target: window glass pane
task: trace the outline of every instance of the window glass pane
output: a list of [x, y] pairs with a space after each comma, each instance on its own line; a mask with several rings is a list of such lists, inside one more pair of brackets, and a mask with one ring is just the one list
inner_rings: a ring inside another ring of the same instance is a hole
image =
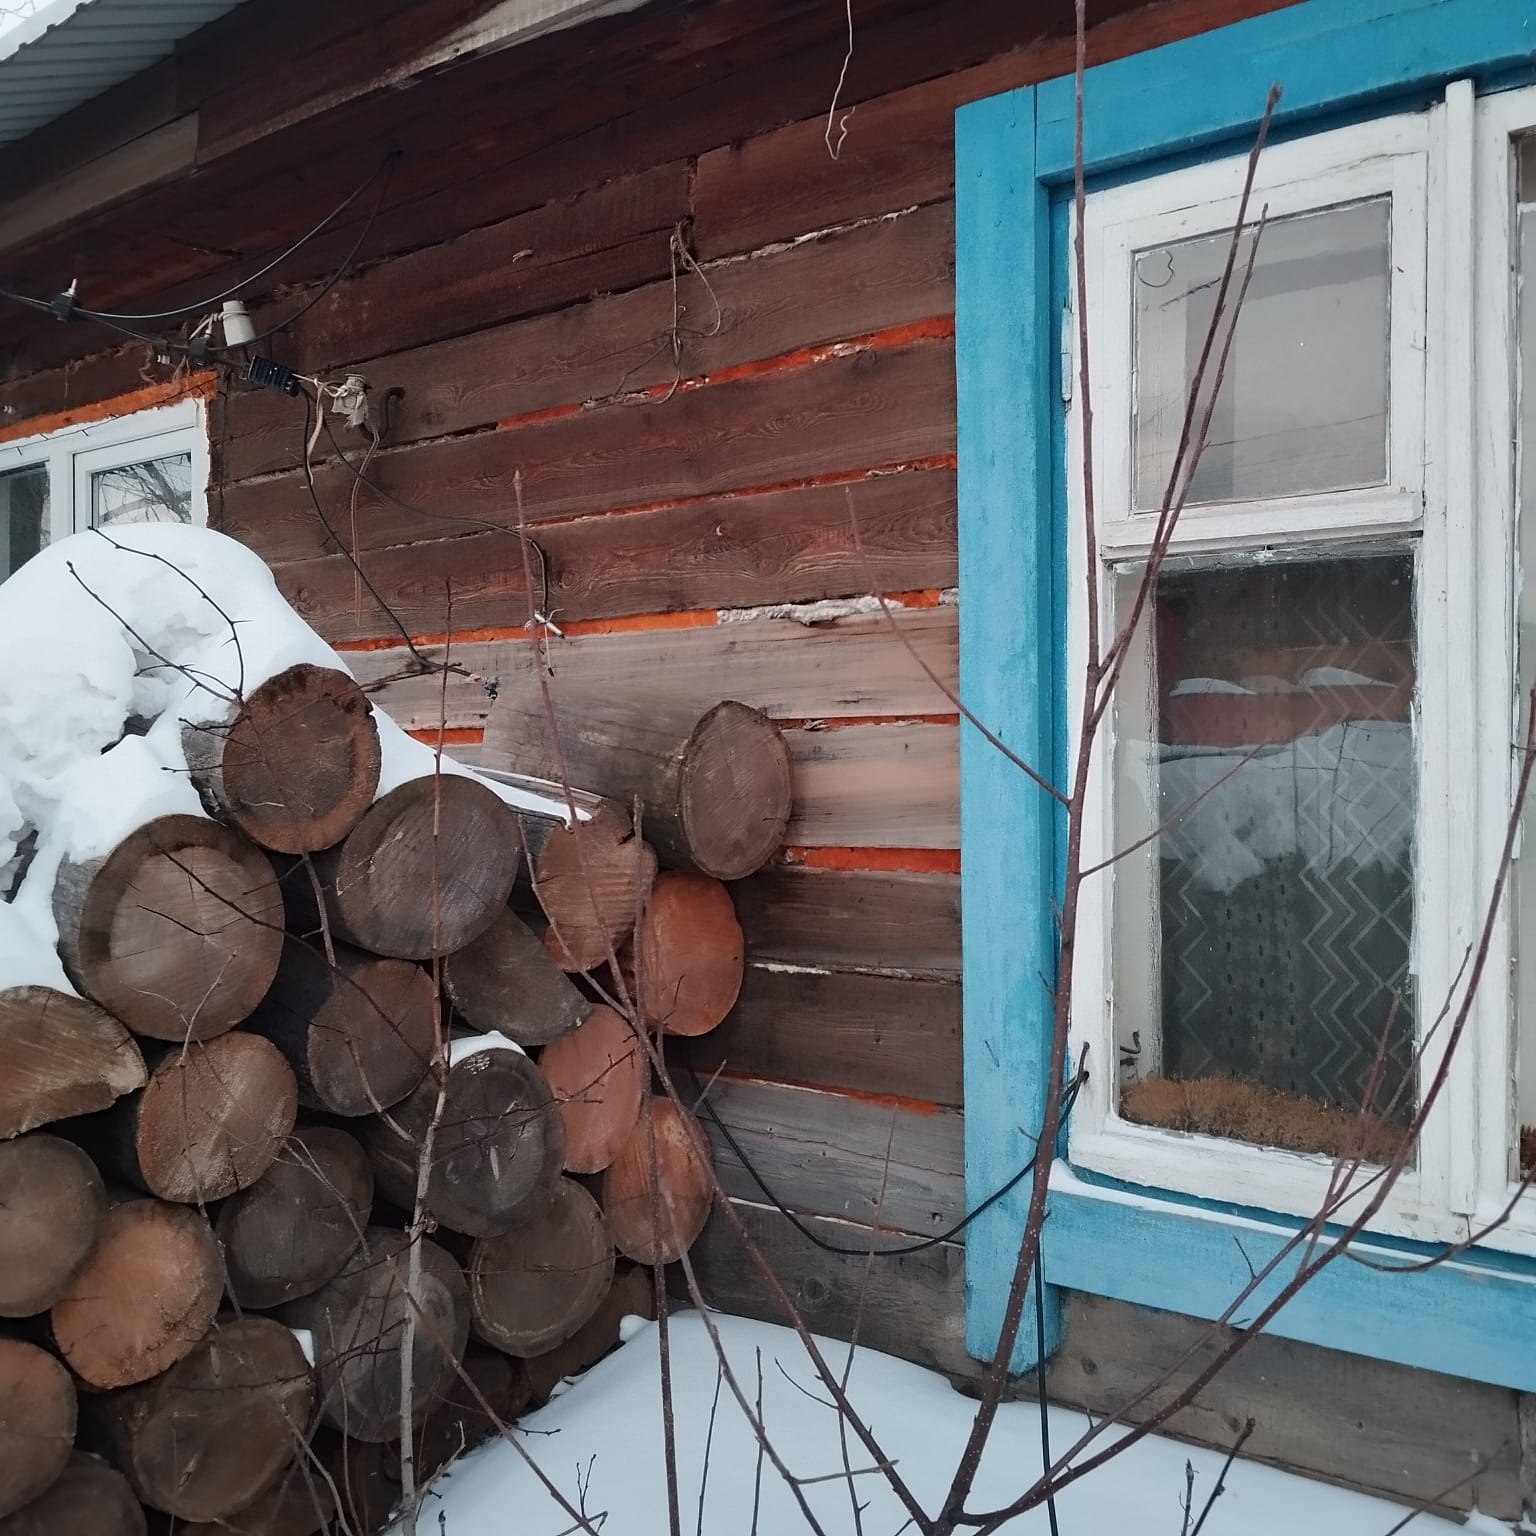
[[[1190, 503], [1265, 498], [1381, 484], [1387, 476], [1390, 200], [1377, 201], [1273, 221], [1264, 229], [1202, 455], [1190, 484]], [[1187, 398], [1210, 327], [1231, 237], [1224, 234], [1136, 253], [1133, 265], [1136, 377], [1134, 419], [1136, 509], [1155, 510], [1162, 504], [1182, 433]], [[1256, 236], [1246, 231], [1240, 244], [1223, 330], [1229, 329], [1239, 284]], [[1218, 334], [1194, 418], [1197, 430], [1216, 380], [1223, 335]]]
[[[1520, 698], [1528, 698], [1536, 676], [1536, 142], [1535, 138], [1520, 144], [1517, 211], [1518, 437], [1519, 564], [1518, 643]], [[1517, 1072], [1516, 1116], [1519, 1133], [1518, 1161], [1522, 1171], [1536, 1166], [1536, 842], [1536, 807], [1527, 806], [1523, 814], [1522, 841], [1513, 879], [1517, 914], [1516, 964]]]
[[[1374, 1106], [1389, 1119], [1369, 1151], [1384, 1157], [1413, 1108], [1414, 1008], [1410, 974], [1415, 826], [1413, 559], [1407, 552], [1168, 568], [1160, 575], [1132, 686], [1117, 704], [1119, 835], [1124, 844], [1161, 825], [1147, 853], [1116, 866], [1116, 1026], [1125, 1118], [1297, 1150], [1336, 1153], [1349, 1148], [1379, 1050], [1385, 1049]], [[1128, 597], [1140, 575], [1123, 577]]]
[[102, 527], [116, 523], [165, 521], [190, 522], [192, 518], [192, 469], [190, 453], [182, 453], [96, 472], [92, 477], [91, 526]]
[[46, 538], [49, 497], [47, 465], [35, 465], [0, 473], [0, 579], [10, 575], [42, 548]]

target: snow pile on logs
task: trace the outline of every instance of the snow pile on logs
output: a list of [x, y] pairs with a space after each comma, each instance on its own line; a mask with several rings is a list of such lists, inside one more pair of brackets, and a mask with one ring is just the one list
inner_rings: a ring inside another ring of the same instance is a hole
[[356, 1532], [379, 1528], [400, 1490], [403, 1353], [408, 1343], [417, 1478], [612, 1348], [621, 1315], [654, 1312], [649, 1266], [677, 1258], [704, 1226], [712, 1191], [694, 1127], [656, 1090], [644, 1043], [624, 1016], [599, 1001], [593, 973], [634, 1005], [654, 1036], [711, 1030], [733, 1007], [743, 974], [743, 942], [727, 888], [700, 867], [747, 874], [773, 852], [789, 813], [788, 754], [771, 722], [736, 703], [638, 740], [578, 739], [578, 791], [507, 771], [487, 777], [433, 754], [374, 711], [338, 657], [284, 603], [262, 561], [209, 531], [154, 524], [79, 535], [48, 549], [0, 587], [0, 641], [11, 667], [0, 701], [0, 1319], [0, 1456], [0, 1536], [159, 1530], [310, 1536], [334, 1517]]

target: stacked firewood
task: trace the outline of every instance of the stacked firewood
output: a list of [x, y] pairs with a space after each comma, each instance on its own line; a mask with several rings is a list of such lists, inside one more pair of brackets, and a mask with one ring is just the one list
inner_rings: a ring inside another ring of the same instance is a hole
[[36, 985], [0, 991], [0, 1317], [12, 1320], [0, 1336], [0, 1536], [226, 1531], [236, 1536], [307, 1536], [326, 1527], [377, 1530], [399, 1493], [406, 1458], [416, 1481], [607, 1352], [625, 1313], [652, 1314], [651, 1267], [685, 1252], [707, 1219], [712, 1187], [693, 1126], [658, 1089], [648, 1055], [662, 1034], [708, 1031], [733, 1007], [743, 973], [743, 938], [718, 870], [735, 878], [767, 860], [789, 818], [788, 758], [776, 729], [757, 712], [727, 703], [672, 737], [581, 751], [580, 792], [546, 782], [435, 771], [380, 790], [380, 733], [366, 699], [348, 675], [306, 663], [261, 684], [224, 720], [185, 725], [186, 758], [209, 816], [153, 816], [101, 857], [61, 865], [52, 891], [60, 957], [78, 996]]

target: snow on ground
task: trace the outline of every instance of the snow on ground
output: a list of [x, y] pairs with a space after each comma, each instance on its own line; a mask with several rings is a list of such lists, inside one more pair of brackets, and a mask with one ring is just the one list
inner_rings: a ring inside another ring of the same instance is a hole
[[[519, 1445], [603, 1536], [667, 1536], [668, 1522], [659, 1389], [658, 1329], [651, 1323], [567, 1391], [519, 1424]], [[716, 1356], [697, 1312], [673, 1317], [671, 1333], [683, 1531], [711, 1536], [748, 1536], [752, 1530], [757, 1443], [728, 1386], [721, 1389], [699, 1519], [700, 1482], [717, 1379]], [[850, 1379], [850, 1398], [925, 1509], [937, 1511], [970, 1427], [975, 1406], [934, 1373], [882, 1354], [860, 1349]], [[797, 1478], [843, 1474], [837, 1419], [796, 1336], [783, 1327], [715, 1314], [733, 1373], [749, 1401], [757, 1400], [760, 1351], [764, 1422], [778, 1454]], [[1062, 1492], [1057, 1502], [1063, 1536], [1179, 1536], [1187, 1461], [1194, 1465], [1197, 1515], [1220, 1473], [1223, 1454], [1150, 1436], [1109, 1465]], [[1204, 1527], [1204, 1536], [1386, 1536], [1406, 1512], [1401, 1506], [1246, 1461], [1237, 1462]], [[574, 1525], [512, 1445], [492, 1440], [454, 1465], [428, 1491], [417, 1526], [423, 1536], [558, 1536]], [[1012, 1402], [1001, 1409], [970, 1507], [995, 1508], [1018, 1496], [1041, 1468], [1038, 1406]], [[845, 1479], [806, 1487], [806, 1499], [829, 1536], [896, 1536], [907, 1518], [877, 1471], [855, 1477], [863, 1509], [857, 1526]], [[810, 1529], [772, 1465], [763, 1465], [759, 1536], [785, 1536]], [[1054, 1407], [1049, 1415], [1053, 1451], [1060, 1455], [1088, 1426], [1083, 1415]], [[1050, 1527], [1043, 1508], [1009, 1523], [1008, 1531], [1043, 1536]], [[1419, 1536], [1463, 1530], [1444, 1520], [1420, 1515], [1408, 1529]], [[824, 1356], [835, 1373], [843, 1370], [848, 1346], [821, 1340]], [[850, 1464], [855, 1470], [872, 1467], [870, 1455], [849, 1435]], [[1508, 1528], [1491, 1520], [1472, 1528], [1504, 1534]]]

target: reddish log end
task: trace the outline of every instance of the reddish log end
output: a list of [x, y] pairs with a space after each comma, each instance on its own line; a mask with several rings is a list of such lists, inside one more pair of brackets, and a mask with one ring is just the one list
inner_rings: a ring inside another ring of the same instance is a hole
[[646, 1055], [630, 1024], [614, 1010], [599, 1006], [579, 1029], [545, 1047], [538, 1062], [559, 1108], [565, 1127], [565, 1168], [572, 1173], [594, 1174], [607, 1168], [630, 1138], [639, 1120], [647, 1079]]
[[[708, 1159], [708, 1145], [696, 1121], [663, 1097], [653, 1097], [626, 1145], [604, 1175], [602, 1202], [616, 1246], [622, 1254], [642, 1264], [671, 1263], [692, 1246], [704, 1227], [713, 1202], [712, 1164]], [[702, 1157], [695, 1140], [705, 1147]]]

